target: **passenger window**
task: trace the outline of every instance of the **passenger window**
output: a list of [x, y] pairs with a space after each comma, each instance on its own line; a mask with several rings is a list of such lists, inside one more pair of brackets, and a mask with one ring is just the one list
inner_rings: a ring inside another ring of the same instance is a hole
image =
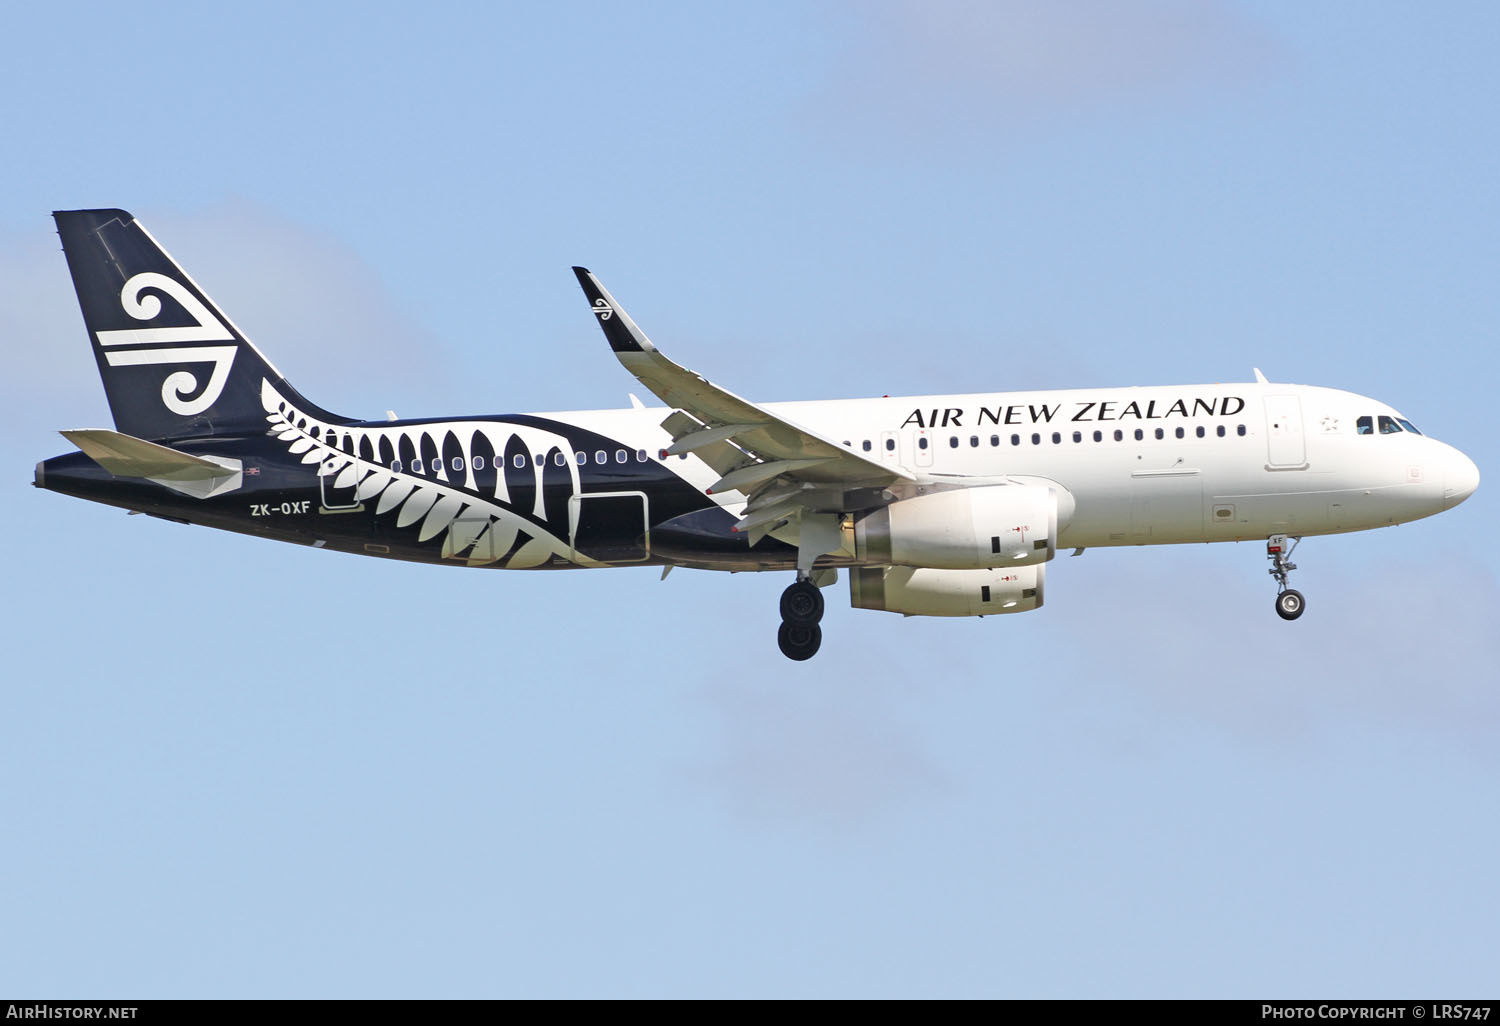
[[1205, 437], [1206, 431], [1205, 427], [1200, 425], [1196, 429], [1196, 435], [1199, 439]]
[[399, 474], [402, 473], [402, 462], [399, 460], [393, 460], [390, 465], [390, 470], [395, 473]]
[[1011, 443], [1014, 447], [1020, 445], [1021, 441], [1021, 437], [1017, 434], [1013, 434], [1011, 437]]
[[950, 448], [957, 448], [959, 445], [959, 440], [957, 436], [950, 436]]
[[1242, 424], [1237, 426], [1237, 435], [1242, 437], [1246, 435], [1247, 431], [1246, 426]]
[[518, 454], [513, 457], [513, 465], [518, 469], [523, 469], [527, 466], [528, 460], [525, 454]]
[[1000, 437], [997, 435], [992, 435], [990, 441], [991, 447], [998, 447], [1000, 444]]
[[1144, 433], [1142, 429], [1138, 428], [1134, 432], [1134, 439], [1137, 441], [1141, 441], [1144, 437]]
[[1034, 446], [1041, 443], [1041, 437], [1039, 433], [1033, 433], [1031, 437], [1031, 441]]
[[1080, 443], [1082, 440], [1082, 433], [1078, 431], [1074, 431], [1072, 437], [1073, 443]]
[[927, 450], [929, 446], [929, 439], [925, 436], [918, 437], [918, 447], [922, 450]]
[[648, 462], [648, 454], [646, 450], [642, 449], [638, 449], [635, 454], [636, 462], [643, 463]]
[[1101, 431], [1095, 430], [1093, 433], [1093, 439], [1096, 443], [1102, 441], [1103, 435]]
[[1164, 438], [1164, 430], [1161, 428], [1155, 428], [1155, 439], [1160, 440]]
[[668, 458], [668, 453], [666, 449], [660, 449], [658, 453], [658, 459], [663, 461]]
[[475, 470], [483, 470], [486, 463], [484, 456], [477, 455], [471, 461], [472, 465]]
[[576, 464], [581, 466], [587, 464], [587, 453], [580, 451], [574, 453]]
[[1394, 419], [1388, 416], [1380, 415], [1378, 418], [1379, 429], [1381, 434], [1399, 433], [1401, 429], [1400, 425], [1396, 423]]
[[1116, 442], [1119, 442], [1123, 440], [1123, 430], [1116, 429], [1113, 434], [1113, 437]]
[[412, 473], [421, 474], [425, 473], [423, 460], [419, 459], [413, 459], [411, 465]]
[[533, 458], [533, 462], [536, 467], [541, 467], [545, 466], [545, 455], [541, 453], [536, 453]]
[[621, 449], [616, 451], [616, 464], [623, 464], [627, 462], [629, 458], [628, 451]]
[[885, 449], [889, 452], [893, 452], [897, 446], [894, 438], [887, 438], [885, 441]]
[[869, 452], [872, 448], [872, 444], [870, 440], [867, 439], [862, 441], [862, 447], [863, 451]]
[[980, 438], [976, 435], [970, 437], [970, 443], [971, 447], [978, 447], [980, 443]]
[[1371, 416], [1362, 416], [1357, 419], [1356, 424], [1356, 430], [1358, 435], [1367, 435], [1373, 433], [1373, 421]]
[[1225, 437], [1226, 433], [1226, 429], [1224, 425], [1221, 424], [1217, 426], [1216, 431], [1217, 436], [1221, 438]]
[[608, 453], [602, 450], [600, 450], [595, 452], [595, 463], [598, 465], [603, 465], [607, 463], [608, 459]]
[[1057, 432], [1052, 432], [1052, 440], [1053, 444], [1060, 444], [1062, 440], [1061, 433]]
[[452, 469], [456, 472], [464, 470], [464, 460], [460, 457], [456, 457], [452, 459], [451, 464]]
[[1175, 429], [1175, 436], [1178, 440], [1184, 438], [1185, 434], [1185, 429], [1180, 426]]
[[554, 464], [559, 467], [565, 467], [567, 462], [565, 454], [559, 451], [554, 453]]

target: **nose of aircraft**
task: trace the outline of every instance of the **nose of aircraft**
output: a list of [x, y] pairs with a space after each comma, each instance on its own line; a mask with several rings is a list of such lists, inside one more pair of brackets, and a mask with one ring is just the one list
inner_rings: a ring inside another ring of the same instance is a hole
[[1479, 481], [1479, 473], [1477, 467], [1471, 459], [1455, 448], [1447, 462], [1444, 495], [1444, 509], [1450, 509], [1467, 499], [1477, 488]]

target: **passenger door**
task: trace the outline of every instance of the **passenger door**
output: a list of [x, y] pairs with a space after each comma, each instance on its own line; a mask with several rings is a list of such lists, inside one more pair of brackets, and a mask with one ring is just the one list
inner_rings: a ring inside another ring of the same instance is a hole
[[1305, 469], [1307, 465], [1300, 399], [1295, 395], [1267, 395], [1264, 400], [1266, 417], [1268, 453], [1268, 467], [1272, 469]]

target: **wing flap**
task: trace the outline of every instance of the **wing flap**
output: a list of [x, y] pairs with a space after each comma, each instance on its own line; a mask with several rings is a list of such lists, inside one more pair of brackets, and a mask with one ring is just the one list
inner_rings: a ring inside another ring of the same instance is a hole
[[739, 491], [748, 495], [757, 486], [787, 474], [823, 465], [827, 460], [775, 460], [756, 463], [752, 462], [723, 476], [707, 490], [708, 494], [716, 494], [729, 491]]
[[[745, 462], [748, 458], [745, 452], [726, 440], [707, 444], [695, 449], [694, 454], [702, 461], [722, 476]], [[672, 413], [661, 423], [661, 427], [675, 440], [705, 430], [703, 424], [695, 418], [679, 410]]]
[[757, 429], [760, 425], [731, 424], [710, 428], [705, 427], [677, 439], [667, 450], [668, 456], [691, 452], [717, 442], [727, 441], [738, 435], [746, 434]]

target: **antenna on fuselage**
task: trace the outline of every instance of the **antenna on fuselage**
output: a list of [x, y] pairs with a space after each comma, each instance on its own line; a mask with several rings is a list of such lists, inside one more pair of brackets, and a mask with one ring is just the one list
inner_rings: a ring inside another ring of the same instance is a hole
[[1264, 384], [1269, 384], [1267, 379], [1258, 367], [1252, 368], [1257, 383]]

